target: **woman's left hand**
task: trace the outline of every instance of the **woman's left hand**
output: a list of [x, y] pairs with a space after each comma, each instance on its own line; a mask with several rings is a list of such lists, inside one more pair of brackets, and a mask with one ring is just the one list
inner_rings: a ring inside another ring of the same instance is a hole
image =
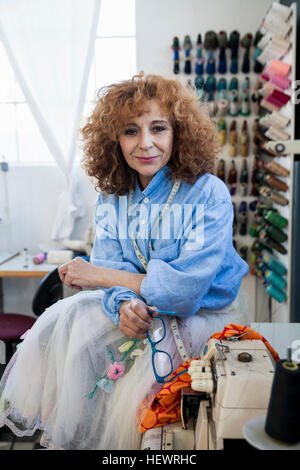
[[82, 288], [95, 288], [101, 286], [100, 276], [101, 278], [101, 268], [93, 265], [81, 258], [78, 257], [62, 265], [58, 268], [58, 272], [61, 280], [65, 285], [73, 289], [78, 290], [82, 290]]

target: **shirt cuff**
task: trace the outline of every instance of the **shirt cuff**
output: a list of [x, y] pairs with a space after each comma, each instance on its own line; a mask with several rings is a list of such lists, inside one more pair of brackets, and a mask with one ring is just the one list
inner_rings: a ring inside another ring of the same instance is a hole
[[114, 286], [114, 287], [107, 289], [104, 293], [102, 300], [102, 306], [105, 312], [112, 321], [118, 326], [120, 321], [119, 318], [119, 310], [122, 302], [131, 300], [135, 298], [143, 300], [137, 293], [125, 287], [121, 286]]

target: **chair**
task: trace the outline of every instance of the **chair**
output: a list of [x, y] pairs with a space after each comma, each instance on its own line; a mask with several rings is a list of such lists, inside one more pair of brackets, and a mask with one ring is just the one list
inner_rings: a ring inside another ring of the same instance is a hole
[[[28, 315], [13, 313], [0, 313], [0, 339], [5, 343], [6, 355], [6, 364], [10, 361], [15, 349], [15, 345], [20, 342], [20, 338], [27, 330], [31, 328], [37, 319]], [[58, 268], [55, 268], [42, 279], [33, 299], [32, 306], [33, 313], [38, 317], [43, 313], [46, 308], [50, 306], [63, 297], [63, 286], [58, 273]]]

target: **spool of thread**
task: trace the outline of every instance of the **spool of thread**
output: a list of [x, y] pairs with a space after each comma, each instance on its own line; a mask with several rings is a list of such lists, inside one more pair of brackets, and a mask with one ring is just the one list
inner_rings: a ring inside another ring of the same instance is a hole
[[275, 299], [280, 303], [286, 300], [286, 294], [283, 292], [274, 287], [271, 283], [267, 288], [266, 291], [269, 295]]
[[233, 57], [231, 62], [230, 69], [230, 73], [235, 74], [239, 73], [238, 72], [238, 59], [235, 57]]
[[275, 287], [280, 290], [284, 289], [286, 286], [286, 280], [278, 276], [273, 272], [270, 270], [266, 270], [265, 272], [265, 276], [268, 281]]
[[274, 176], [270, 175], [265, 175], [264, 181], [265, 180], [269, 185], [269, 186], [274, 188], [280, 191], [282, 191], [284, 192], [288, 190], [288, 185], [284, 182], [280, 180]]
[[73, 259], [74, 254], [73, 251], [69, 250], [52, 250], [47, 253], [47, 262], [48, 264], [52, 264], [59, 265], [67, 262]]
[[218, 114], [221, 118], [222, 117], [226, 116], [228, 111], [229, 105], [229, 104], [228, 100], [222, 99], [217, 103], [218, 109]]
[[287, 360], [280, 360], [276, 365], [275, 373], [271, 391], [265, 427], [266, 433], [273, 438], [286, 443], [295, 444], [300, 441], [300, 365]]
[[241, 114], [244, 116], [248, 116], [250, 113], [250, 109], [249, 96], [247, 90], [244, 90], [242, 95]]
[[239, 113], [240, 108], [239, 103], [239, 98], [237, 90], [232, 90], [231, 92], [229, 108], [229, 114], [232, 116], [237, 116]]
[[227, 63], [226, 59], [225, 48], [221, 48], [220, 50], [219, 61], [218, 69], [218, 73], [223, 74], [225, 74], [227, 70]]
[[271, 238], [268, 237], [266, 232], [263, 228], [263, 230], [261, 230], [259, 234], [259, 238], [261, 241], [263, 243], [273, 249], [281, 253], [282, 254], [287, 254], [287, 251], [285, 247], [279, 243], [278, 243]]
[[251, 227], [250, 226], [249, 234], [251, 237], [256, 238], [258, 236], [259, 232], [259, 230], [260, 226], [258, 224], [254, 223], [253, 223]]
[[270, 198], [275, 202], [280, 205], [284, 206], [288, 205], [289, 202], [288, 199], [283, 196], [279, 194], [275, 191], [270, 191]]
[[250, 69], [250, 63], [249, 54], [249, 50], [246, 49], [244, 54], [242, 66], [242, 72], [245, 73], [249, 73]]
[[279, 176], [285, 177], [289, 174], [289, 170], [285, 168], [279, 164], [273, 161], [271, 162], [266, 162], [264, 163], [264, 167], [274, 173]]
[[223, 146], [225, 145], [226, 141], [226, 130], [222, 129], [218, 131], [219, 141], [220, 145]]
[[263, 255], [263, 259], [264, 263], [266, 263], [270, 269], [271, 269], [277, 274], [280, 276], [284, 275], [287, 271], [286, 267], [280, 262], [274, 258], [268, 255]]
[[36, 255], [33, 258], [34, 265], [35, 264], [37, 265], [43, 263], [46, 259], [46, 254], [44, 253], [40, 253]]
[[264, 219], [277, 227], [281, 229], [287, 226], [288, 222], [288, 220], [279, 214], [271, 210], [264, 214], [263, 215]]

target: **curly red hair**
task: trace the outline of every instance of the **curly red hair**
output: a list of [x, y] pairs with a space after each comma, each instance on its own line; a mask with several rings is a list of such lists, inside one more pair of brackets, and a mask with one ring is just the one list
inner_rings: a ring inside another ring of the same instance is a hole
[[142, 73], [128, 80], [103, 87], [98, 91], [96, 105], [81, 131], [84, 155], [82, 161], [83, 167], [88, 175], [95, 178], [95, 189], [112, 194], [123, 195], [135, 187], [136, 172], [128, 166], [123, 156], [119, 142], [119, 138], [129, 120], [145, 113], [150, 99], [159, 99], [162, 109], [166, 112], [173, 127], [174, 137], [172, 154], [168, 163], [172, 178], [192, 184], [202, 175], [206, 173], [215, 173], [215, 164], [220, 148], [216, 125], [203, 109], [193, 91], [183, 86], [178, 80], [168, 79], [158, 75], [152, 74], [146, 76]]

